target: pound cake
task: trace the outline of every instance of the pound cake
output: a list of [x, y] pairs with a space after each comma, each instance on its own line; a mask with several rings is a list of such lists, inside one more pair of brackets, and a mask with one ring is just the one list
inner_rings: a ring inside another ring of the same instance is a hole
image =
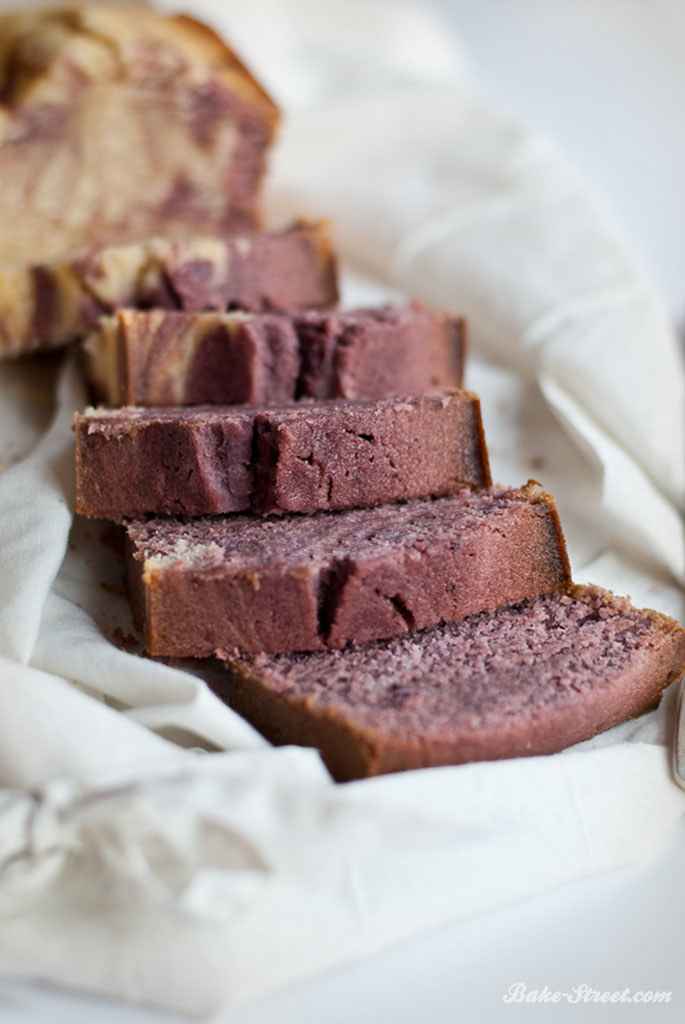
[[519, 604], [383, 642], [314, 654], [261, 655], [229, 661], [230, 677], [221, 695], [273, 743], [318, 746], [331, 773], [340, 781], [415, 768], [552, 753], [591, 737], [656, 705], [664, 688], [685, 670], [685, 631], [674, 620], [652, 611], [635, 609], [627, 600], [595, 587], [574, 587], [568, 594], [535, 597]]
[[481, 487], [491, 484], [478, 398], [469, 392], [450, 391], [403, 398], [353, 402], [343, 400], [267, 408], [211, 406], [90, 410], [75, 416], [76, 450], [76, 507], [79, 514], [117, 520], [155, 515], [206, 515], [251, 510], [261, 513], [309, 512], [375, 505], [404, 499], [451, 494], [466, 486]]
[[392, 636], [568, 586], [569, 568], [564, 540], [553, 499], [530, 484], [520, 489], [489, 488], [437, 499], [333, 513], [263, 519], [242, 515], [185, 519], [155, 519], [128, 523], [130, 587], [133, 608], [149, 654], [201, 658], [217, 651], [272, 652], [327, 649]]
[[185, 15], [167, 17], [148, 8], [128, 5], [69, 4], [61, 7], [9, 14], [0, 19], [0, 222], [11, 227], [0, 236], [0, 265], [32, 265], [39, 254], [41, 262], [65, 262], [95, 245], [125, 243], [155, 236], [219, 235], [253, 228], [259, 223], [259, 191], [266, 151], [279, 120], [276, 106], [235, 55], [207, 26]]
[[193, 236], [183, 240], [155, 238], [126, 245], [95, 248], [71, 262], [0, 268], [0, 358], [19, 355], [33, 350], [64, 345], [96, 328], [100, 316], [124, 307], [174, 309], [192, 312], [208, 309], [285, 310], [332, 307], [338, 300], [335, 262], [328, 224], [299, 222], [278, 232], [259, 232], [223, 237]]
[[84, 347], [87, 374], [96, 398], [108, 405], [277, 404], [305, 397], [322, 398], [372, 399], [461, 386], [465, 344], [463, 320], [414, 302], [400, 307], [387, 306], [343, 312], [309, 311], [295, 314], [197, 313], [123, 310], [100, 321], [99, 329], [87, 338]]

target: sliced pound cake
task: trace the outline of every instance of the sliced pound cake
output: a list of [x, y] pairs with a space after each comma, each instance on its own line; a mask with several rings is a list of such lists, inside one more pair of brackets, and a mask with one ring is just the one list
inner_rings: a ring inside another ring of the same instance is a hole
[[95, 396], [108, 405], [274, 404], [302, 398], [372, 399], [461, 386], [465, 344], [463, 320], [414, 302], [400, 307], [387, 306], [343, 312], [306, 312], [293, 315], [232, 313], [182, 313], [156, 309], [146, 312], [126, 310], [101, 320], [99, 329], [85, 341], [86, 368]]
[[173, 237], [204, 233], [219, 235], [256, 226], [260, 215], [259, 192], [266, 152], [278, 122], [278, 109], [236, 56], [209, 27], [187, 16], [164, 16], [144, 6], [85, 3], [17, 12], [0, 17], [0, 219], [5, 227], [0, 238], [0, 265], [15, 265], [66, 261], [94, 245], [124, 243], [158, 235]]
[[564, 540], [553, 499], [531, 485], [518, 490], [498, 488], [462, 492], [452, 497], [340, 512], [267, 519], [243, 515], [180, 519], [159, 518], [129, 523], [131, 597], [150, 655], [201, 657], [218, 651], [275, 652], [337, 648], [419, 629], [568, 586], [569, 570]]
[[204, 515], [253, 510], [262, 513], [303, 512], [370, 506], [400, 500], [451, 494], [467, 486], [484, 487], [491, 482], [477, 396], [468, 392], [450, 391], [410, 397], [367, 401], [309, 402], [260, 410], [250, 406], [142, 407], [90, 410], [75, 417], [77, 510], [80, 514], [117, 520], [154, 515]]
[[652, 611], [634, 609], [629, 601], [595, 587], [574, 587], [569, 593], [537, 597], [509, 607], [393, 639], [339, 651], [310, 654], [259, 655], [229, 661], [230, 678], [221, 695], [274, 743], [317, 746], [335, 778], [342, 780], [422, 767], [552, 753], [603, 731], [656, 705], [664, 688], [685, 670], [685, 631], [674, 620]]
[[0, 358], [22, 355], [33, 350], [63, 346], [95, 329], [100, 317], [121, 308], [147, 309], [152, 308], [187, 311], [244, 309], [252, 311], [331, 307], [338, 301], [336, 265], [327, 223], [297, 223], [283, 230], [218, 237], [196, 234], [183, 240], [155, 237], [126, 244], [91, 248], [84, 254], [66, 263], [36, 263], [26, 266], [0, 267]]

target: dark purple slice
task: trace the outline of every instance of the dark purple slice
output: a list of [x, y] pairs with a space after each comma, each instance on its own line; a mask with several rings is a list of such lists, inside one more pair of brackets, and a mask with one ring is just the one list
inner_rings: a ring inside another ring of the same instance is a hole
[[491, 482], [477, 396], [467, 392], [453, 391], [402, 398], [367, 401], [306, 402], [261, 410], [246, 406], [144, 407], [91, 410], [75, 417], [77, 512], [116, 520], [148, 515], [198, 515], [253, 510], [263, 513], [303, 512], [375, 505], [404, 499], [446, 495], [468, 486], [483, 487]]

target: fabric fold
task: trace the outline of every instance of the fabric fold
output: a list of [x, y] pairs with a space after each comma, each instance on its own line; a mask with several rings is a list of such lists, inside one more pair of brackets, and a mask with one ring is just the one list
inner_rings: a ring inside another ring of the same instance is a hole
[[73, 436], [71, 430], [74, 410], [85, 403], [85, 392], [73, 359], [69, 359], [62, 368], [57, 388], [57, 405], [50, 427], [32, 453], [0, 474], [0, 510], [3, 542], [0, 548], [0, 577], [3, 599], [3, 613], [0, 617], [0, 653], [22, 662], [28, 661], [37, 636], [42, 610], [65, 553], [73, 508]]
[[[597, 871], [631, 863], [659, 849], [665, 831], [685, 810], [685, 795], [672, 785], [662, 747], [631, 744], [570, 755], [428, 770], [340, 786], [331, 784], [314, 752], [291, 748], [194, 758], [142, 781], [137, 774], [96, 790], [60, 782], [0, 805], [5, 869], [0, 887], [0, 955], [4, 968], [114, 995], [118, 994], [196, 1014], [208, 1014], [339, 962], [361, 957], [421, 930]], [[637, 812], [644, 827], [633, 828]], [[487, 876], [488, 886], [473, 884]]]
[[[272, 208], [291, 212], [304, 206], [315, 215], [332, 215], [343, 254], [364, 271], [435, 305], [466, 313], [475, 349], [527, 376], [550, 373], [673, 503], [685, 503], [685, 428], [681, 411], [685, 402], [682, 361], [663, 303], [580, 182], [553, 148], [481, 101], [466, 87], [459, 90], [395, 87], [374, 94], [364, 106], [342, 99], [322, 110], [300, 112], [286, 124], [273, 168]], [[355, 138], [353, 156], [346, 142]]]

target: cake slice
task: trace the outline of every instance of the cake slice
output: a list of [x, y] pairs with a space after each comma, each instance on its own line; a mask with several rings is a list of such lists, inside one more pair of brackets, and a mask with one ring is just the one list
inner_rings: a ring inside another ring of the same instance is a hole
[[124, 310], [104, 320], [85, 343], [86, 369], [96, 397], [109, 405], [267, 404], [288, 402], [302, 397], [372, 399], [461, 386], [465, 344], [463, 320], [414, 303], [398, 307], [382, 307], [344, 312], [309, 312], [292, 315], [278, 314], [147, 312]]
[[674, 620], [649, 610], [635, 610], [628, 601], [595, 587], [575, 587], [567, 594], [536, 597], [518, 604], [387, 641], [317, 654], [260, 655], [229, 661], [230, 677], [220, 695], [274, 743], [316, 746], [335, 779], [345, 780], [414, 768], [553, 753], [605, 730], [658, 704], [662, 690], [685, 670], [685, 631]]
[[342, 512], [264, 519], [241, 515], [190, 519], [155, 519], [127, 524], [132, 603], [150, 655], [201, 657], [218, 651], [271, 652], [340, 648], [452, 620], [538, 594], [562, 589], [569, 583], [569, 568], [563, 536], [553, 499], [530, 484], [519, 490], [498, 488], [460, 492], [457, 496]]
[[17, 11], [0, 19], [0, 223], [12, 226], [0, 236], [0, 265], [30, 265], [37, 261], [65, 262], [94, 245], [125, 243], [157, 235], [174, 238], [206, 233], [220, 236], [255, 227], [259, 220], [259, 192], [265, 156], [279, 119], [277, 107], [234, 54], [208, 26], [186, 16], [165, 16], [143, 5], [70, 4], [37, 11]]
[[0, 268], [0, 357], [16, 356], [36, 349], [62, 346], [96, 328], [100, 316], [124, 307], [173, 309], [194, 312], [207, 309], [284, 310], [312, 307], [330, 307], [337, 302], [336, 267], [327, 223], [297, 223], [283, 230], [222, 237], [192, 236], [183, 241], [158, 237], [141, 242], [90, 249], [87, 254], [70, 262]]
[[406, 499], [446, 495], [468, 486], [481, 487], [491, 484], [478, 398], [465, 391], [449, 391], [411, 397], [352, 402], [342, 400], [257, 409], [249, 406], [219, 406], [101, 409], [75, 415], [76, 451], [76, 509], [80, 514], [117, 520], [154, 515], [203, 515], [252, 510], [262, 513], [303, 512], [370, 506]]

